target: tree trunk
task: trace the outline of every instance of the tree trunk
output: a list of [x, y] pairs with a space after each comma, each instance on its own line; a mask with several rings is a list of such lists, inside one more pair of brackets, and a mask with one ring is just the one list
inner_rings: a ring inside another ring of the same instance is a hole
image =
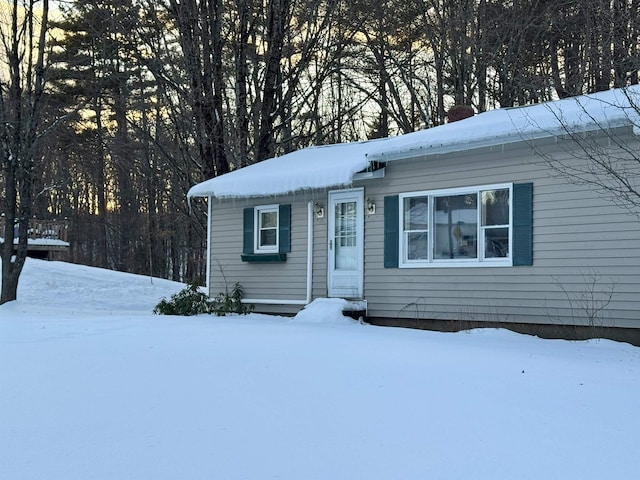
[[190, 80], [191, 88], [189, 102], [192, 108], [195, 126], [195, 138], [198, 148], [200, 168], [204, 179], [229, 172], [229, 163], [226, 155], [223, 122], [223, 67], [222, 48], [224, 41], [222, 37], [222, 2], [215, 0], [204, 1], [198, 6], [194, 0], [181, 1], [170, 0], [170, 9], [177, 21], [180, 43], [184, 57], [184, 66]]
[[260, 126], [257, 143], [256, 160], [260, 161], [272, 157], [274, 153], [275, 141], [274, 124], [280, 110], [276, 100], [281, 94], [282, 85], [281, 68], [282, 52], [288, 15], [289, 0], [270, 0], [268, 5], [267, 30], [267, 38], [266, 67], [262, 103], [260, 111]]
[[[8, 89], [0, 89], [0, 161], [2, 165], [5, 198], [2, 204], [5, 216], [4, 242], [0, 252], [2, 259], [2, 286], [0, 294], [0, 304], [15, 300], [17, 296], [18, 281], [24, 265], [27, 254], [28, 221], [31, 216], [34, 163], [37, 149], [37, 130], [41, 120], [44, 85], [46, 34], [48, 27], [48, 0], [43, 0], [38, 34], [34, 29], [36, 15], [33, 2], [25, 9], [21, 8], [19, 0], [14, 0], [9, 8], [11, 28], [0, 33], [0, 42], [4, 48], [3, 54], [8, 64]], [[14, 255], [14, 245], [16, 218], [18, 230], [18, 244]], [[28, 51], [26, 59], [22, 53]]]
[[249, 122], [247, 86], [249, 82], [249, 71], [247, 63], [248, 59], [248, 49], [250, 34], [249, 28], [250, 16], [251, 11], [249, 5], [249, 0], [236, 0], [236, 6], [238, 19], [235, 55], [236, 75], [235, 80], [236, 98], [236, 122], [237, 128], [235, 141], [237, 150], [236, 159], [236, 167], [242, 167], [250, 163], [248, 157], [248, 138]]
[[22, 268], [18, 268], [14, 263], [2, 261], [2, 289], [0, 297], [0, 305], [17, 299], [17, 291], [19, 279]]
[[4, 232], [2, 234], [4, 241], [1, 246], [2, 270], [2, 288], [0, 296], [0, 305], [16, 299], [18, 282], [22, 267], [22, 263], [14, 263], [14, 247], [13, 240], [15, 237], [15, 211], [17, 200], [16, 184], [14, 163], [10, 158], [6, 163], [3, 170], [5, 183], [5, 199], [2, 206], [5, 216]]
[[105, 150], [103, 137], [104, 129], [102, 123], [102, 109], [98, 100], [96, 101], [94, 110], [96, 118], [96, 127], [99, 141], [97, 146], [99, 155], [95, 173], [96, 177], [97, 201], [98, 212], [96, 216], [98, 224], [96, 230], [97, 234], [96, 236], [97, 250], [95, 259], [98, 266], [105, 268], [108, 266], [108, 239], [107, 201], [105, 185], [106, 185], [105, 165], [107, 156]]
[[475, 53], [476, 69], [478, 104], [477, 108], [479, 113], [486, 111], [487, 105], [487, 72], [486, 49], [485, 45], [486, 37], [486, 0], [479, 0], [478, 8], [476, 37], [475, 48]]

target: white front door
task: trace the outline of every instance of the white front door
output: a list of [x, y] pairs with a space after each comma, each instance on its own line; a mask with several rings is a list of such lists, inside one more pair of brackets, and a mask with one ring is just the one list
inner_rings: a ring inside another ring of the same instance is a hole
[[339, 297], [355, 299], [361, 299], [363, 295], [364, 225], [364, 214], [363, 189], [355, 189], [329, 192], [329, 200], [328, 211], [329, 215], [328, 236], [328, 296], [333, 297]]

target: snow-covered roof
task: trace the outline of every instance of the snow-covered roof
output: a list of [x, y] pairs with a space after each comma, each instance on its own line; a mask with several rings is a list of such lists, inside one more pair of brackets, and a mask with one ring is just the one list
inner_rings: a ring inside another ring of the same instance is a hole
[[196, 185], [189, 190], [188, 197], [200, 197], [213, 196], [219, 198], [235, 198], [278, 195], [297, 191], [335, 186], [348, 185], [352, 183], [354, 174], [367, 168], [369, 164], [366, 155], [377, 141], [367, 141], [307, 148], [257, 163], [208, 180]]
[[620, 127], [626, 125], [640, 126], [640, 85], [623, 89], [617, 89], [528, 106], [498, 109], [482, 113], [464, 120], [428, 129], [390, 138], [381, 146], [370, 151], [368, 157], [372, 161], [384, 162], [413, 157], [434, 155], [560, 135], [566, 133], [575, 133]]
[[[27, 242], [29, 246], [49, 246], [64, 247], [68, 247], [71, 245], [67, 242], [59, 239], [45, 238], [35, 238], [37, 239], [28, 238]], [[18, 245], [18, 238], [14, 238], [14, 245]], [[4, 238], [0, 236], [0, 243], [4, 243]]]
[[580, 132], [631, 125], [636, 129], [640, 126], [640, 85], [530, 106], [492, 110], [464, 120], [403, 135], [377, 140], [307, 148], [257, 163], [211, 179], [196, 185], [189, 190], [188, 197], [198, 197], [237, 198], [278, 195], [311, 189], [351, 185], [355, 174], [366, 169], [373, 162], [387, 162], [406, 158], [428, 156], [558, 135], [567, 132]]

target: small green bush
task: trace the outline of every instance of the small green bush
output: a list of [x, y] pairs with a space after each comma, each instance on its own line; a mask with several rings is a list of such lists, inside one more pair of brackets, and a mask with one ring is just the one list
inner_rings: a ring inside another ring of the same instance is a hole
[[215, 299], [214, 303], [215, 305], [213, 314], [214, 313], [219, 316], [223, 316], [228, 313], [247, 314], [253, 310], [253, 305], [246, 305], [242, 303], [244, 292], [240, 284], [237, 281], [233, 286], [230, 294], [227, 292], [218, 294]]
[[153, 309], [153, 314], [170, 315], [178, 315], [187, 316], [201, 314], [214, 314], [219, 316], [223, 316], [230, 313], [245, 314], [252, 311], [252, 306], [247, 306], [242, 303], [243, 291], [239, 283], [235, 283], [230, 293], [220, 293], [213, 299], [209, 298], [206, 294], [200, 292], [196, 284], [190, 284], [178, 293], [172, 295], [170, 300], [162, 299]]
[[178, 293], [172, 295], [170, 300], [163, 299], [154, 307], [153, 314], [172, 315], [194, 315], [204, 313], [213, 313], [213, 301], [208, 298], [208, 296], [198, 290], [197, 284], [190, 284]]

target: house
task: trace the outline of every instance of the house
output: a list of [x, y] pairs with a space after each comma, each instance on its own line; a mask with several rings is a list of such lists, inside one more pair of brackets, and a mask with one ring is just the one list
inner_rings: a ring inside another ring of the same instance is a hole
[[[34, 217], [29, 220], [27, 244], [27, 256], [34, 258], [49, 260], [63, 260], [67, 257], [70, 246], [68, 241], [69, 223], [66, 219], [62, 220], [47, 220], [39, 219]], [[0, 214], [0, 236], [5, 230], [5, 218], [4, 214]], [[18, 242], [18, 237], [17, 224], [14, 227], [14, 252], [17, 248]], [[0, 244], [4, 242], [4, 238], [0, 237]]]
[[[308, 148], [255, 164], [200, 183], [191, 189], [187, 196], [208, 198], [208, 286], [211, 296], [225, 289], [225, 282], [240, 282], [247, 300], [260, 312], [293, 314], [316, 298], [335, 297], [349, 299], [354, 310], [366, 311], [367, 322], [452, 330], [477, 325], [498, 325], [545, 335], [599, 335], [640, 340], [640, 220], [592, 185], [569, 181], [552, 166], [588, 166], [586, 145], [613, 159], [640, 151], [637, 110], [630, 107], [630, 97], [640, 95], [640, 89], [629, 88], [526, 107], [493, 110], [453, 123], [400, 136], [373, 141]], [[624, 171], [640, 190], [639, 171]]]

